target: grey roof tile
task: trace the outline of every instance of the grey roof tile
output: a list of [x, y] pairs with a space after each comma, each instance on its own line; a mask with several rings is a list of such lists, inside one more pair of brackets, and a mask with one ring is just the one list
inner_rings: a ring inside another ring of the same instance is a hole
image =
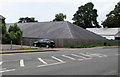
[[[106, 39], [94, 33], [84, 29], [73, 24], [69, 22], [65, 21], [60, 21], [58, 22], [44, 22], [28, 23], [18, 23], [18, 24], [23, 31], [23, 37], [34, 38], [39, 38], [54, 39], [58, 39], [62, 38], [69, 39], [69, 38], [76, 39]], [[9, 26], [9, 24], [6, 25]]]

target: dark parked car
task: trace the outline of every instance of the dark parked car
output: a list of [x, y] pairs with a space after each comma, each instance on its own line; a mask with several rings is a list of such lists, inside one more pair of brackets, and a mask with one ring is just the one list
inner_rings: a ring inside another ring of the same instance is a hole
[[53, 40], [47, 39], [40, 39], [42, 40], [35, 41], [33, 44], [33, 46], [38, 47], [45, 47], [50, 48], [48, 47], [54, 48], [55, 46], [55, 42]]

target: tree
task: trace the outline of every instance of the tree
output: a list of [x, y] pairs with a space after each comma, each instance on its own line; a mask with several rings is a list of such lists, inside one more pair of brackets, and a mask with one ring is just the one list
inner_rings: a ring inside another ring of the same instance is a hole
[[2, 15], [2, 19], [0, 19], [0, 35], [1, 33], [0, 38], [0, 42], [2, 39], [2, 43], [6, 43], [8, 41], [7, 38], [7, 31], [6, 26], [5, 19]]
[[95, 27], [100, 28], [100, 26], [97, 21], [98, 13], [97, 15], [97, 11], [98, 10], [94, 9], [94, 7], [93, 3], [90, 2], [88, 3], [83, 6], [83, 5], [79, 7], [78, 6], [78, 11], [76, 11], [76, 12], [73, 16], [72, 20], [74, 21], [73, 24], [75, 24], [83, 28], [94, 28]]
[[0, 29], [2, 32], [0, 33], [5, 34], [6, 34], [7, 30], [6, 29], [5, 19], [0, 19]]
[[17, 24], [13, 24], [15, 25], [11, 25], [8, 30], [8, 34], [10, 39], [12, 40], [14, 44], [19, 44], [21, 40], [22, 36], [22, 32], [20, 28], [19, 28]]
[[17, 24], [13, 24], [15, 25], [11, 25], [8, 30], [8, 32], [14, 31], [15, 34], [17, 31], [21, 31]]
[[2, 37], [0, 35], [0, 38], [3, 38], [1, 39], [2, 41], [2, 43], [8, 43], [8, 42], [7, 38], [8, 40], [7, 35], [8, 37], [7, 30], [5, 24], [6, 23], [4, 23], [0, 25], [0, 28]]
[[113, 10], [108, 14], [106, 15], [107, 19], [105, 19], [102, 23], [103, 27], [113, 28], [116, 27], [120, 27], [120, 2], [118, 2], [117, 5], [116, 4], [114, 10]]
[[24, 17], [22, 17], [21, 19], [20, 17], [18, 23], [22, 23], [31, 22], [38, 22], [37, 19], [36, 21], [34, 17], [29, 18], [29, 17], [22, 18]]
[[2, 29], [0, 30], [2, 30], [2, 34], [6, 34], [7, 32], [5, 24], [2, 24], [0, 25]]
[[60, 13], [55, 15], [55, 19], [52, 20], [54, 21], [64, 21], [65, 18], [66, 20], [66, 15], [62, 14], [64, 13]]
[[[8, 30], [8, 33], [7, 31], [5, 23], [5, 19], [1, 19], [0, 22], [0, 29], [2, 36], [2, 44], [9, 44], [11, 40], [12, 40], [14, 44], [19, 44], [22, 37], [22, 32], [20, 28], [19, 28], [17, 24], [11, 25]], [[1, 35], [0, 37], [1, 39]], [[1, 40], [0, 39], [0, 41], [1, 41]]]

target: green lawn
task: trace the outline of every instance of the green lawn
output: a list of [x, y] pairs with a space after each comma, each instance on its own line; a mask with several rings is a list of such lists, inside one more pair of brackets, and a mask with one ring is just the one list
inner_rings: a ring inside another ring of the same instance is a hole
[[106, 47], [115, 46], [119, 46], [117, 45], [74, 45], [76, 46], [72, 46], [60, 47], [63, 48], [86, 48], [99, 47], [104, 47], [102, 46]]

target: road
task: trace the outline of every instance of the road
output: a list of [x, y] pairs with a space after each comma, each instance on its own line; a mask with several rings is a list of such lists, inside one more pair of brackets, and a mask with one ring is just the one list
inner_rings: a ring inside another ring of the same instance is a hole
[[2, 61], [0, 62], [0, 66], [2, 66], [1, 70], [0, 68], [0, 73], [2, 73], [2, 75], [117, 75], [118, 73], [118, 56], [119, 56], [118, 52], [118, 48], [91, 48], [87, 49], [67, 49], [55, 51], [46, 52], [42, 52], [26, 53], [7, 54], [3, 54], [2, 57]]

